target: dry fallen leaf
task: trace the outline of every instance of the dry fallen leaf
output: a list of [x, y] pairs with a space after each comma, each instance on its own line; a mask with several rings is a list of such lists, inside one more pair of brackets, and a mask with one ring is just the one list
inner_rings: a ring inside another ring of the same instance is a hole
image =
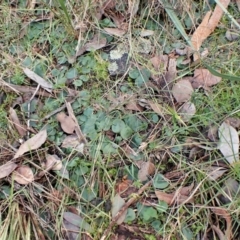
[[33, 150], [37, 149], [46, 141], [47, 137], [47, 133], [46, 129], [41, 131], [31, 138], [27, 140], [27, 141], [22, 144], [14, 156], [14, 159], [17, 158], [25, 153], [30, 151]]
[[194, 73], [194, 76], [191, 81], [192, 85], [193, 88], [196, 89], [200, 87], [207, 88], [212, 86], [220, 82], [221, 81], [221, 77], [218, 77], [211, 74], [208, 69], [204, 69], [198, 68], [200, 69], [196, 69]]
[[155, 102], [149, 101], [148, 102], [149, 106], [151, 107], [154, 112], [163, 117], [165, 112], [164, 113], [164, 108], [159, 104]]
[[[112, 200], [112, 211], [111, 209], [112, 214], [112, 218], [114, 218], [118, 213], [125, 203], [124, 199], [119, 196], [121, 195], [117, 194], [116, 194]], [[119, 225], [123, 222], [125, 218], [127, 213], [127, 208], [122, 214], [119, 219], [118, 219], [116, 223]]]
[[178, 111], [179, 115], [180, 115], [182, 120], [185, 122], [189, 122], [195, 114], [196, 112], [196, 108], [194, 104], [195, 103], [189, 102], [185, 102]]
[[9, 114], [10, 112], [9, 117], [13, 123], [16, 128], [18, 132], [21, 137], [25, 136], [27, 131], [26, 130], [26, 129], [20, 122], [16, 112], [14, 109], [10, 107]]
[[113, 35], [119, 37], [123, 36], [126, 32], [127, 31], [117, 28], [104, 28], [104, 29], [109, 35]]
[[154, 164], [152, 162], [148, 161], [149, 162], [142, 162], [140, 165], [140, 170], [138, 172], [138, 179], [143, 182], [144, 181], [148, 180], [148, 176], [154, 174], [156, 169]]
[[0, 166], [0, 179], [5, 177], [12, 173], [16, 168], [17, 166], [18, 165], [12, 162], [7, 162], [7, 163]]
[[61, 169], [63, 165], [61, 160], [60, 159], [57, 155], [52, 155], [48, 154], [46, 157], [46, 164], [45, 166], [46, 170], [51, 170], [49, 169], [55, 170], [59, 170]]
[[29, 69], [27, 68], [23, 68], [24, 73], [32, 80], [39, 84], [39, 85], [47, 91], [50, 92], [52, 92], [53, 85], [45, 80], [41, 77]]
[[223, 122], [219, 128], [218, 132], [219, 136], [219, 141], [218, 148], [221, 152], [227, 161], [231, 164], [235, 163], [233, 162], [239, 161], [239, 138], [238, 133], [235, 128], [225, 122]]
[[167, 193], [160, 191], [155, 191], [156, 197], [157, 195], [158, 200], [166, 202], [167, 204], [171, 206], [172, 205], [176, 202], [177, 204], [188, 203], [193, 201], [192, 198], [188, 197], [189, 196], [181, 195], [179, 192], [178, 194], [172, 193]]
[[81, 153], [83, 153], [84, 147], [84, 143], [82, 143], [79, 141], [79, 137], [75, 134], [68, 136], [63, 140], [62, 145], [63, 148], [72, 148]]
[[[195, 51], [198, 51], [200, 48], [203, 42], [215, 29], [217, 27], [220, 20], [223, 14], [223, 10], [221, 8], [217, 3], [213, 13], [212, 12], [211, 11], [207, 12], [202, 22], [195, 31], [192, 36], [191, 40], [192, 46], [193, 46]], [[230, 0], [222, 0], [221, 2], [224, 8], [227, 8], [228, 4], [229, 4]], [[197, 56], [194, 56], [194, 61], [196, 61], [198, 57]], [[212, 17], [211, 14], [211, 13], [212, 13]]]
[[105, 38], [100, 38], [94, 37], [94, 39], [93, 40], [89, 42], [85, 45], [86, 51], [91, 51], [100, 49], [106, 46], [107, 42], [107, 39]]
[[26, 166], [22, 165], [24, 166], [21, 166], [14, 171], [12, 175], [14, 181], [15, 181], [20, 184], [26, 185], [34, 181], [34, 176], [32, 171], [30, 167]]
[[223, 168], [224, 167], [214, 166], [210, 166], [207, 170], [208, 179], [211, 181], [215, 181], [219, 178], [226, 172], [227, 172], [227, 169]]
[[150, 60], [155, 70], [158, 71], [161, 69], [162, 70], [165, 72], [167, 70], [168, 62], [168, 56], [166, 55], [157, 55], [152, 58]]
[[190, 82], [188, 79], [181, 79], [175, 84], [174, 85], [172, 89], [172, 93], [177, 102], [185, 102], [189, 101], [193, 92], [194, 91]]
[[232, 233], [232, 225], [231, 216], [227, 209], [220, 207], [218, 208], [212, 208], [212, 211], [217, 215], [223, 218], [224, 219], [225, 219], [227, 227], [226, 226], [225, 237], [221, 239], [230, 239], [228, 240], [232, 239], [233, 234]]
[[74, 120], [69, 116], [68, 116], [63, 112], [59, 112], [61, 113], [58, 113], [56, 117], [58, 121], [59, 121], [64, 132], [69, 133], [67, 134], [72, 134], [75, 130], [76, 125]]

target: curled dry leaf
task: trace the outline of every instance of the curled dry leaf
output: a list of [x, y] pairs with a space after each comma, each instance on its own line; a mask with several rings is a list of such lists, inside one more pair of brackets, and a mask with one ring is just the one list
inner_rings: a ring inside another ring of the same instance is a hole
[[45, 80], [41, 77], [29, 69], [27, 68], [23, 68], [24, 73], [32, 80], [39, 84], [39, 85], [47, 91], [50, 92], [52, 92], [53, 85]]
[[27, 140], [27, 141], [22, 144], [16, 153], [14, 157], [14, 159], [18, 157], [23, 155], [25, 153], [29, 151], [37, 149], [46, 141], [47, 137], [47, 133], [46, 129], [44, 129], [31, 138]]
[[218, 148], [221, 152], [227, 161], [231, 164], [232, 164], [237, 161], [239, 161], [239, 138], [238, 133], [235, 128], [234, 128], [230, 125], [224, 122], [223, 122], [219, 128], [218, 132], [219, 136], [219, 143]]
[[142, 162], [140, 165], [140, 170], [138, 172], [138, 179], [143, 182], [144, 181], [148, 180], [148, 176], [154, 174], [156, 169], [154, 164], [152, 162], [148, 161], [149, 162]]
[[218, 77], [213, 75], [208, 71], [210, 70], [204, 69], [196, 69], [194, 72], [194, 76], [191, 81], [192, 85], [193, 88], [195, 89], [201, 87], [205, 88], [206, 89], [211, 86], [215, 85], [221, 81], [221, 77]]
[[5, 177], [12, 173], [16, 168], [17, 166], [18, 165], [13, 162], [7, 162], [7, 163], [1, 166], [0, 167], [0, 179]]
[[60, 159], [57, 155], [52, 155], [48, 154], [46, 157], [46, 164], [45, 166], [46, 170], [51, 170], [49, 169], [56, 170], [61, 170], [61, 169], [63, 165], [62, 166], [62, 161]]
[[195, 103], [189, 102], [187, 102], [183, 104], [178, 112], [181, 117], [181, 119], [185, 122], [189, 122], [195, 114], [196, 112], [196, 108], [194, 104]]
[[74, 120], [69, 116], [68, 116], [63, 112], [59, 112], [61, 113], [58, 113], [56, 117], [57, 119], [60, 123], [61, 127], [65, 133], [72, 134], [75, 130], [76, 124]]
[[183, 79], [174, 84], [174, 85], [172, 89], [172, 93], [177, 102], [185, 102], [189, 101], [193, 92], [194, 91], [190, 82], [188, 79]]
[[16, 128], [18, 132], [21, 137], [25, 136], [27, 131], [26, 130], [26, 129], [20, 122], [16, 112], [13, 108], [10, 107], [9, 114], [10, 112], [9, 116], [11, 120]]
[[15, 181], [20, 184], [26, 185], [34, 181], [34, 176], [32, 171], [30, 167], [26, 166], [21, 166], [15, 170], [12, 175], [14, 181]]

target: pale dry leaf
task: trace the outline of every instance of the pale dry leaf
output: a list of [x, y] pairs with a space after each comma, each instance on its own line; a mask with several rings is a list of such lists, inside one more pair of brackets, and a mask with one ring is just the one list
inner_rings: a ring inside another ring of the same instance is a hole
[[61, 169], [63, 165], [62, 162], [58, 156], [54, 154], [54, 155], [47, 154], [46, 159], [45, 169], [48, 170], [59, 170]]
[[16, 168], [17, 166], [18, 165], [13, 162], [7, 162], [7, 163], [0, 166], [0, 179], [5, 177], [12, 173]]
[[209, 179], [211, 181], [215, 181], [222, 176], [223, 176], [224, 173], [227, 172], [227, 169], [226, 169], [222, 167], [215, 166], [211, 166], [211, 167], [207, 169], [208, 180]]
[[239, 182], [234, 179], [234, 178], [231, 177], [224, 180], [221, 190], [221, 194], [217, 196], [221, 202], [221, 203], [226, 204], [228, 204], [232, 202], [236, 199], [239, 199], [240, 195], [240, 186]]
[[185, 122], [189, 122], [195, 114], [196, 112], [196, 108], [194, 104], [195, 103], [189, 102], [185, 102], [178, 111], [179, 115], [180, 115], [182, 120]]
[[[116, 194], [112, 200], [112, 211], [111, 209], [112, 214], [112, 218], [114, 218], [118, 213], [121, 209], [125, 203], [124, 199], [119, 196], [121, 195], [117, 194]], [[118, 219], [116, 223], [119, 225], [123, 222], [125, 218], [127, 213], [127, 208], [122, 214], [119, 219]]]
[[75, 134], [65, 137], [63, 141], [61, 146], [64, 148], [70, 148], [74, 149], [79, 152], [82, 153], [83, 153], [84, 149], [84, 143], [82, 143], [79, 141], [79, 137]]
[[125, 108], [128, 110], [131, 110], [141, 112], [144, 110], [143, 107], [141, 107], [138, 103], [134, 101], [130, 101], [130, 102], [126, 104]]
[[95, 39], [95, 37], [92, 41], [88, 42], [85, 46], [86, 51], [91, 51], [100, 49], [106, 46], [107, 42], [107, 39], [105, 38]]
[[[192, 45], [194, 48], [194, 50], [198, 51], [200, 48], [204, 40], [214, 31], [218, 24], [223, 14], [223, 11], [219, 5], [217, 4], [213, 12], [213, 14], [211, 11], [207, 12], [202, 22], [195, 31], [192, 36], [191, 41]], [[230, 0], [222, 0], [221, 2], [224, 8], [227, 8], [228, 4], [229, 4]]]
[[225, 122], [223, 122], [219, 128], [218, 132], [219, 136], [219, 141], [218, 148], [221, 152], [227, 161], [231, 164], [235, 163], [233, 162], [239, 161], [239, 138], [238, 133], [235, 128]]
[[174, 85], [172, 89], [172, 93], [177, 102], [182, 103], [180, 102], [185, 102], [189, 101], [192, 95], [193, 91], [194, 91], [190, 82], [188, 79], [181, 79], [175, 84]]
[[221, 81], [221, 77], [218, 77], [211, 74], [208, 69], [203, 69], [199, 68], [194, 71], [194, 76], [191, 81], [192, 85], [193, 88], [196, 89], [200, 87], [207, 88], [212, 86], [215, 85]]
[[20, 184], [25, 185], [26, 185], [34, 181], [34, 176], [32, 171], [30, 167], [26, 166], [22, 165], [24, 166], [21, 166], [14, 171], [12, 175], [14, 181], [15, 181]]
[[92, 232], [93, 230], [91, 226], [91, 225], [88, 224], [83, 218], [78, 215], [71, 212], [64, 212], [63, 214], [63, 218], [67, 221], [73, 225], [79, 227], [77, 228], [81, 228], [87, 231], [88, 232]]
[[144, 181], [148, 180], [148, 176], [149, 176], [154, 174], [156, 169], [154, 164], [152, 162], [148, 161], [149, 162], [143, 162], [140, 166], [140, 170], [138, 172], [138, 179], [143, 182]]
[[63, 112], [59, 112], [61, 113], [58, 113], [56, 117], [57, 119], [60, 123], [61, 127], [65, 133], [72, 134], [75, 130], [76, 126], [75, 121], [71, 118], [73, 117], [68, 116]]
[[236, 0], [236, 2], [239, 12], [240, 10], [240, 0]]
[[9, 113], [9, 117], [13, 123], [16, 128], [18, 132], [21, 137], [25, 136], [27, 132], [26, 128], [21, 124], [17, 115], [16, 111], [12, 108], [10, 107]]
[[32, 80], [39, 84], [39, 85], [47, 91], [51, 93], [52, 91], [53, 85], [45, 80], [41, 77], [29, 69], [27, 68], [23, 68], [24, 73]]
[[130, 15], [132, 19], [136, 14], [139, 8], [140, 0], [130, 0], [132, 1], [128, 1], [128, 12]]
[[142, 29], [140, 33], [140, 36], [143, 37], [151, 36], [155, 33], [154, 32], [153, 30], [143, 29]]
[[47, 133], [46, 129], [44, 129], [31, 138], [24, 142], [20, 147], [14, 156], [14, 159], [20, 157], [18, 156], [22, 156], [25, 153], [39, 148], [42, 144], [44, 144], [47, 138]]
[[160, 69], [164, 71], [162, 72], [167, 71], [168, 61], [169, 60], [167, 55], [157, 55], [152, 58], [150, 60], [153, 66], [156, 71], [159, 71]]
[[118, 37], [122, 37], [126, 32], [127, 31], [117, 28], [106, 28], [108, 27], [104, 28], [104, 29], [109, 35], [113, 35]]
[[163, 107], [159, 104], [155, 102], [149, 101], [148, 102], [148, 103], [152, 110], [157, 114], [163, 117], [165, 112], [164, 113]]

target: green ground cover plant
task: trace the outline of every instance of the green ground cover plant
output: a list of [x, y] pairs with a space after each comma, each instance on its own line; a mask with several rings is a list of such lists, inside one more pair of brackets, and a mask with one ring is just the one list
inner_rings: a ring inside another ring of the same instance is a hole
[[[239, 156], [240, 105], [239, 38], [238, 18], [240, 10], [236, 2], [220, 1], [139, 1], [67, 1], [63, 0], [19, 1], [4, 0], [0, 6], [0, 52], [2, 59], [0, 66], [1, 73], [0, 88], [0, 160], [0, 235], [2, 240], [94, 239], [98, 240], [111, 239], [239, 239], [239, 183], [240, 179]], [[204, 29], [211, 29], [210, 34], [203, 31], [198, 35], [199, 47], [193, 40], [210, 11], [214, 28], [209, 25]], [[217, 21], [214, 12], [221, 5]]]

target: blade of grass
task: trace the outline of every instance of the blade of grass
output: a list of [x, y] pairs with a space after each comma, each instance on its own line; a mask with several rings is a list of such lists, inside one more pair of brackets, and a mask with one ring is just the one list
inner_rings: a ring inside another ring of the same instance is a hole
[[190, 46], [192, 47], [192, 44], [190, 39], [186, 33], [182, 24], [178, 18], [174, 10], [173, 11], [173, 7], [169, 4], [169, 1], [163, 0], [158, 0], [163, 6], [165, 10], [171, 19], [173, 23], [182, 36], [187, 42], [189, 45]]
[[240, 80], [240, 77], [234, 76], [232, 75], [222, 74], [215, 70], [211, 67], [208, 65], [203, 63], [203, 64], [213, 75], [227, 79], [234, 80]]

